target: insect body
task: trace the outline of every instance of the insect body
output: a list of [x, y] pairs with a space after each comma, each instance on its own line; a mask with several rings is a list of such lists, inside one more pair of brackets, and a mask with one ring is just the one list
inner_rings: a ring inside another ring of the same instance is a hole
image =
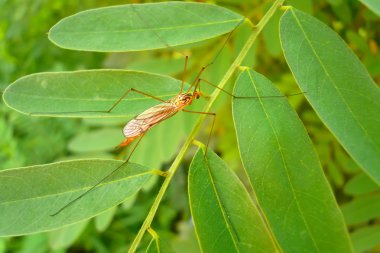
[[146, 110], [127, 123], [123, 129], [123, 133], [126, 138], [119, 146], [120, 147], [126, 146], [134, 140], [146, 132], [151, 128], [156, 125], [168, 118], [169, 118], [192, 103], [193, 99], [198, 99], [201, 95], [200, 91], [195, 91], [192, 93], [181, 93], [170, 99], [164, 102], [154, 106]]

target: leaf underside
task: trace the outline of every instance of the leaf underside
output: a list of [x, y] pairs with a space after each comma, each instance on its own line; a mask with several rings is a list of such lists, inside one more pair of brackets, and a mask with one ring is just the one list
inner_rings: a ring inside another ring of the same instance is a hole
[[190, 167], [189, 176], [189, 193], [190, 205], [198, 238], [199, 238], [200, 246], [204, 252], [276, 252], [276, 247], [264, 223], [244, 186], [237, 177], [226, 165], [223, 160], [209, 149], [205, 158], [204, 151], [200, 149], [195, 156]]
[[78, 50], [108, 52], [145, 50], [171, 47], [200, 41], [218, 36], [231, 31], [244, 20], [242, 16], [224, 8], [215, 5], [200, 3], [167, 2], [163, 3], [133, 4], [108, 7], [84, 11], [63, 19], [50, 29], [49, 34], [49, 39], [58, 46], [69, 49]]
[[[344, 221], [332, 194], [310, 140], [299, 118], [284, 97], [283, 98], [233, 99], [233, 113], [240, 153], [245, 170], [246, 170], [260, 206], [268, 220], [269, 225], [284, 252], [352, 252], [351, 247]], [[237, 80], [234, 92], [235, 96], [282, 96], [279, 92], [267, 78], [251, 70], [244, 70]]]
[[85, 71], [63, 72], [38, 73], [26, 76], [17, 80], [9, 86], [4, 93], [4, 101], [11, 108], [23, 113], [38, 116], [63, 117], [123, 117], [130, 118], [150, 107], [161, 102], [150, 97], [134, 92], [130, 92], [115, 108], [111, 113], [105, 112], [113, 106], [129, 89], [133, 88], [164, 100], [171, 98], [179, 93], [181, 86], [181, 81], [175, 79], [167, 76], [142, 72], [119, 70], [89, 70]]
[[122, 161], [110, 160], [75, 160], [63, 162], [0, 171], [0, 236], [12, 236], [33, 233], [55, 229], [87, 219], [115, 206], [136, 193], [152, 175], [149, 169], [140, 165], [129, 163], [99, 186], [79, 200], [74, 203], [55, 216], [50, 216], [61, 208], [94, 185], [113, 170], [122, 164]]
[[376, 85], [365, 68], [352, 51], [336, 33], [320, 21], [302, 12], [293, 8], [286, 11], [281, 20], [280, 29], [281, 40], [286, 59], [301, 89], [306, 92], [306, 98], [324, 123], [353, 158], [373, 180], [380, 184], [380, 130], [380, 122], [377, 115], [380, 110], [380, 89]]

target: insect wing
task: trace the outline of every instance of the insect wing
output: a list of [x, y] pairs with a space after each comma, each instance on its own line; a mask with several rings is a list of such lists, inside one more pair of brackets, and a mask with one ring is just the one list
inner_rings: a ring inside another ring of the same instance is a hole
[[138, 136], [145, 132], [149, 129], [155, 125], [168, 118], [174, 115], [178, 111], [177, 107], [171, 103], [167, 102], [166, 103], [162, 103], [152, 107], [143, 112], [127, 123], [123, 130], [124, 137], [131, 137]]

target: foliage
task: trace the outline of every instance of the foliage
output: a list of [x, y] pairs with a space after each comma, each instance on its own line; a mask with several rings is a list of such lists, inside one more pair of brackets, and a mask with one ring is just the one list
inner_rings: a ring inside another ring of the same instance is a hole
[[[284, 2], [295, 7], [283, 9], [276, 8], [284, 1], [216, 1], [217, 5], [177, 2], [143, 5], [125, 5], [125, 1], [112, 0], [92, 1], [34, 1], [27, 5], [20, 0], [0, 2], [0, 72], [0, 84], [5, 104], [0, 104], [0, 168], [0, 211], [0, 235], [0, 252], [122, 252], [139, 249], [149, 252], [219, 252], [225, 251], [252, 252], [375, 252], [379, 250], [379, 188], [380, 126], [376, 116], [380, 106], [380, 92], [374, 81], [380, 81], [379, 36], [379, 6], [375, 1], [309, 0]], [[120, 130], [127, 120], [158, 102], [138, 94], [127, 95], [112, 113], [104, 113], [127, 89], [132, 87], [164, 99], [169, 98], [179, 92], [185, 55], [190, 55], [186, 79], [191, 84], [202, 66], [207, 66], [202, 78], [238, 96], [254, 96], [259, 98], [234, 98], [202, 81], [201, 89], [208, 97], [194, 101], [189, 110], [217, 112], [209, 148], [194, 139], [206, 142], [211, 129], [212, 116], [180, 113], [148, 131], [129, 163], [113, 174], [88, 194], [56, 215], [51, 216], [71, 200], [92, 187], [111, 171], [119, 166], [132, 149], [116, 150], [112, 148], [122, 141]], [[191, 147], [192, 142], [201, 147], [195, 152]], [[277, 88], [290, 97], [282, 97]]]

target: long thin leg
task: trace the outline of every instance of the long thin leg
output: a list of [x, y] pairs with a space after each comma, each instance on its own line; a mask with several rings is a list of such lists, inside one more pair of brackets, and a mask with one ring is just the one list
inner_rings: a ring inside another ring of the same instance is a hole
[[200, 77], [200, 76], [205, 69], [207, 67], [202, 67], [200, 71], [198, 73], [196, 77], [187, 91], [187, 92], [191, 92], [190, 91], [194, 85], [197, 85], [195, 84], [199, 81]]
[[111, 172], [104, 177], [94, 185], [86, 191], [74, 199], [69, 202], [61, 208], [56, 212], [50, 215], [51, 216], [55, 216], [62, 212], [62, 211], [70, 206], [90, 192], [92, 191], [98, 186], [113, 175], [125, 165], [128, 163], [132, 155], [142, 139], [144, 137], [145, 133], [143, 134], [142, 134], [138, 141], [133, 148], [127, 159], [120, 165]]
[[188, 62], [188, 57], [186, 54], [185, 59], [184, 71], [183, 74], [182, 81], [180, 93], [184, 92], [183, 91], [184, 84], [186, 79], [186, 74]]
[[133, 88], [131, 88], [125, 92], [106, 112], [109, 113], [132, 91], [146, 96], [157, 100], [161, 102], [165, 102], [166, 101], [154, 96], [141, 91], [137, 90]]
[[228, 35], [224, 42], [222, 46], [219, 50], [218, 52], [212, 61], [205, 66], [206, 67], [207, 67], [213, 64], [219, 56], [224, 48], [225, 47], [232, 36], [232, 35], [235, 31], [241, 24], [245, 22], [246, 19], [245, 18], [241, 20]]
[[202, 114], [206, 115], [213, 116], [213, 120], [210, 132], [208, 138], [206, 147], [205, 156], [206, 156], [209, 144], [211, 137], [215, 122], [216, 117], [216, 113], [208, 112], [191, 111], [189, 110], [183, 109], [182, 111], [190, 113], [198, 114]]
[[[82, 113], [89, 112], [98, 113], [100, 112], [109, 113], [132, 91], [143, 95], [154, 99], [161, 102], [165, 102], [165, 100], [159, 98], [152, 95], [146, 93], [142, 91], [132, 88], [130, 88], [107, 110], [98, 110], [84, 111], [66, 112], [57, 112], [47, 113], [52, 115], [57, 114], [77, 113]], [[30, 115], [39, 114], [46, 114], [46, 112], [38, 113], [40, 112], [33, 112], [35, 113], [30, 113]]]
[[249, 98], [274, 98], [283, 97], [287, 97], [304, 94], [307, 92], [301, 92], [293, 94], [285, 95], [281, 95], [275, 96], [277, 95], [269, 96], [238, 96], [234, 95], [231, 93], [221, 88], [216, 85], [213, 84], [206, 80], [202, 79], [199, 80], [202, 81], [218, 89], [234, 98], [240, 99]]
[[229, 40], [234, 32], [245, 20], [246, 19], [244, 19], [240, 21], [233, 30], [229, 33], [222, 46], [219, 50], [218, 52], [212, 61], [207, 64], [201, 68], [201, 69], [197, 75], [189, 88], [187, 92], [190, 92], [191, 88], [195, 85], [196, 85], [197, 81], [200, 77], [203, 71], [208, 67], [214, 63], [221, 53], [223, 49], [227, 44]]

